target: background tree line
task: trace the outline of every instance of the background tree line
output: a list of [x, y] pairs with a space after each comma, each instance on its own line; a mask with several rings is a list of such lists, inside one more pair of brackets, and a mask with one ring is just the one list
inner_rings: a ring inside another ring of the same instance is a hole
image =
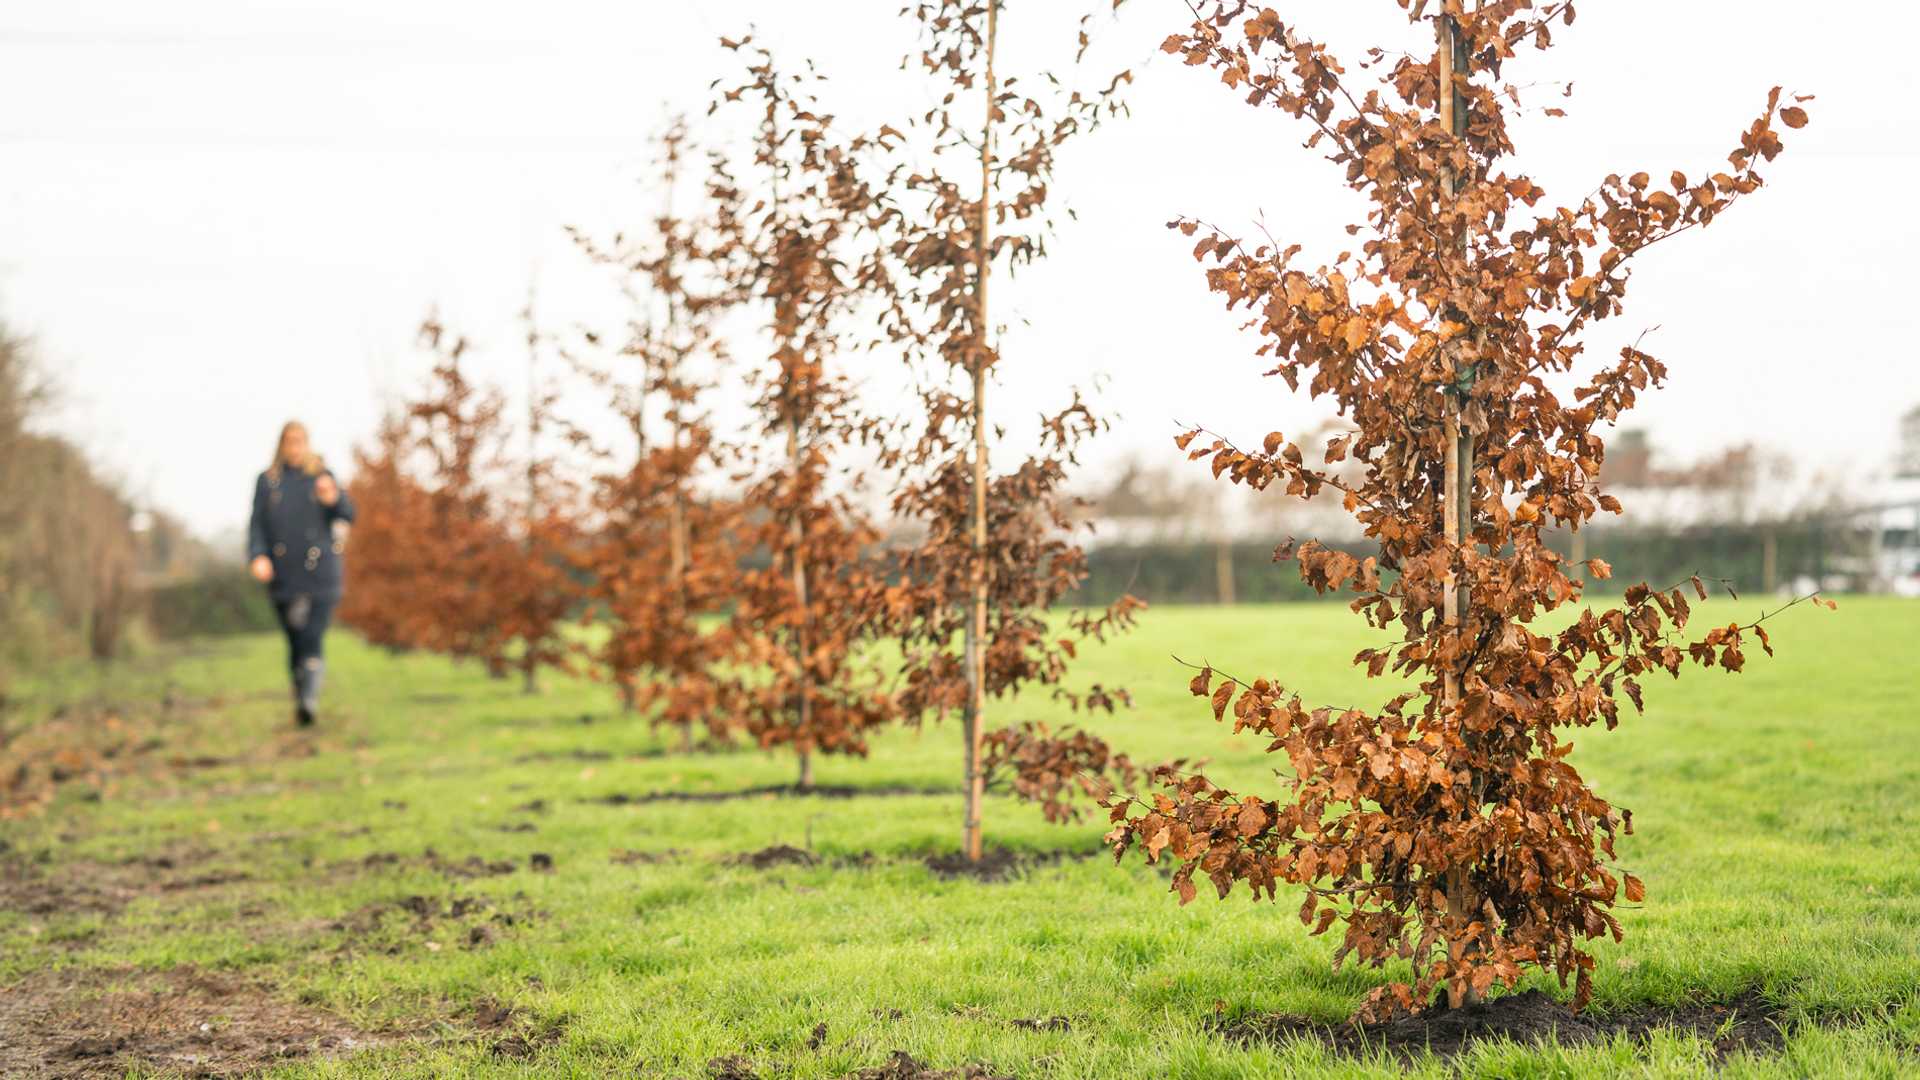
[[[198, 577], [228, 563], [191, 534], [179, 520], [161, 512], [139, 508], [121, 483], [101, 470], [73, 440], [52, 431], [59, 390], [34, 359], [31, 343], [0, 326], [0, 693], [11, 674], [54, 658], [84, 656], [105, 662], [126, 653], [150, 609], [151, 592], [192, 580], [181, 595], [209, 595]], [[239, 617], [259, 626], [265, 607], [250, 595], [238, 610]], [[170, 603], [162, 605], [167, 612], [183, 611]]]

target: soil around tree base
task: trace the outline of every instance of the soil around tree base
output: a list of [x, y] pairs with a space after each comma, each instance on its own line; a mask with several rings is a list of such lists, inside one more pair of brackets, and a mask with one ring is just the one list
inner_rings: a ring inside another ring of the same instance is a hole
[[744, 789], [706, 792], [666, 791], [653, 791], [637, 795], [618, 793], [586, 800], [592, 802], [617, 806], [670, 802], [691, 802], [695, 803], [790, 797], [812, 797], [830, 799], [958, 795], [957, 789], [926, 788], [898, 785], [872, 786], [818, 785], [803, 788], [795, 784], [761, 786]]
[[986, 1065], [973, 1064], [947, 1069], [936, 1069], [917, 1060], [904, 1050], [894, 1050], [884, 1065], [859, 1070], [849, 1075], [848, 1080], [1013, 1080]]
[[1030, 869], [1069, 860], [1080, 861], [1096, 857], [1105, 851], [1060, 850], [1021, 852], [995, 846], [986, 849], [978, 861], [968, 860], [961, 851], [949, 851], [927, 856], [924, 864], [938, 876], [949, 879], [962, 878], [988, 883], [1006, 882], [1021, 876]]
[[[885, 1064], [859, 1069], [844, 1076], [843, 1080], [1014, 1080], [987, 1065], [972, 1064], [946, 1069], [935, 1068], [917, 1060], [906, 1051], [895, 1049]], [[707, 1064], [706, 1077], [710, 1080], [763, 1080], [754, 1062], [740, 1054], [712, 1058]]]
[[1454, 1057], [1483, 1042], [1545, 1043], [1550, 1040], [1570, 1046], [1622, 1037], [1643, 1041], [1659, 1029], [1695, 1035], [1711, 1044], [1715, 1062], [1736, 1054], [1771, 1055], [1785, 1047], [1785, 1011], [1752, 989], [1730, 1000], [1670, 1007], [1652, 1006], [1605, 1014], [1573, 1011], [1540, 990], [1531, 990], [1455, 1010], [1435, 1006], [1418, 1014], [1376, 1024], [1329, 1025], [1297, 1016], [1273, 1015], [1226, 1019], [1210, 1018], [1207, 1025], [1224, 1037], [1235, 1041], [1276, 1043], [1297, 1039], [1320, 1042], [1339, 1055], [1357, 1058], [1374, 1057], [1384, 1052], [1408, 1061], [1429, 1052], [1444, 1059]]

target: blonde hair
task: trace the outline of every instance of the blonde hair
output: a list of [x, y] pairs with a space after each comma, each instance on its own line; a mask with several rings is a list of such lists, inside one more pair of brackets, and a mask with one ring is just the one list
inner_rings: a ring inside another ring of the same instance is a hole
[[291, 466], [311, 477], [317, 475], [325, 469], [322, 457], [311, 449], [310, 437], [307, 451], [300, 461], [285, 461], [282, 452], [288, 436], [297, 430], [303, 436], [308, 436], [308, 431], [304, 424], [296, 420], [290, 420], [282, 427], [274, 448], [268, 473], [276, 478], [281, 475], [283, 466]]

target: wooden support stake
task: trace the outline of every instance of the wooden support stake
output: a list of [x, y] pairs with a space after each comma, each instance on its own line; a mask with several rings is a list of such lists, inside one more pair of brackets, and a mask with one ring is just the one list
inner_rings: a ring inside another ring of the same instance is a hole
[[[539, 439], [541, 431], [538, 374], [538, 338], [534, 318], [534, 289], [530, 280], [527, 302], [523, 315], [528, 351], [527, 402], [528, 432], [525, 478], [527, 486], [526, 536], [523, 542], [523, 552], [530, 558], [535, 557], [533, 539], [541, 511], [538, 462]], [[523, 694], [536, 694], [538, 690], [535, 642], [528, 640], [523, 643], [524, 654], [522, 659]]]
[[967, 701], [964, 711], [966, 803], [962, 844], [968, 861], [978, 861], [983, 857], [982, 812], [985, 780], [983, 762], [988, 581], [987, 530], [988, 439], [985, 409], [986, 374], [990, 345], [988, 292], [991, 264], [990, 217], [992, 202], [992, 167], [997, 88], [994, 66], [999, 0], [987, 0], [983, 50], [985, 61], [985, 112], [980, 149], [981, 185], [975, 233], [975, 312], [977, 340], [971, 354], [971, 418], [974, 440], [972, 459], [972, 502], [970, 516], [970, 612], [966, 627], [966, 657]]

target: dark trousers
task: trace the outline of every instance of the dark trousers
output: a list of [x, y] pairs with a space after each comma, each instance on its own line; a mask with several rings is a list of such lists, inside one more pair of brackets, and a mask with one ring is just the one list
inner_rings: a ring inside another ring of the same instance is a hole
[[302, 595], [274, 600], [274, 607], [289, 646], [289, 667], [297, 687], [302, 683], [304, 673], [317, 667], [323, 659], [323, 639], [339, 597]]

